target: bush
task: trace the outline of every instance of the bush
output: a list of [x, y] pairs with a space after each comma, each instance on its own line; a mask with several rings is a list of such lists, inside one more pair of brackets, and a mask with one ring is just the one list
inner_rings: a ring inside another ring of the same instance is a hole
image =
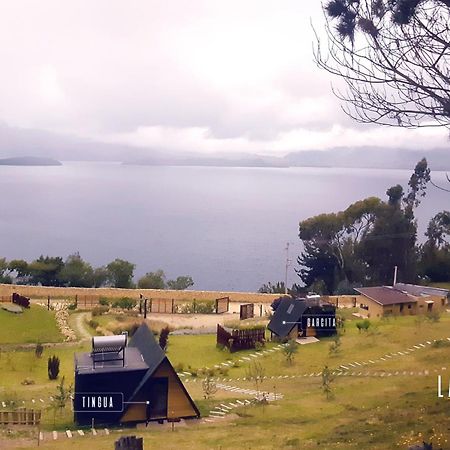
[[167, 350], [169, 333], [170, 333], [169, 327], [166, 327], [161, 330], [159, 338], [159, 345], [164, 352]]
[[369, 328], [371, 324], [371, 323], [368, 319], [364, 319], [363, 321], [356, 322], [356, 326], [360, 333], [362, 331], [367, 331]]
[[23, 385], [34, 385], [35, 383], [35, 381], [34, 380], [29, 378], [25, 378], [21, 383]]
[[262, 350], [264, 347], [264, 342], [262, 342], [256, 341], [254, 347], [257, 352], [263, 351]]
[[51, 356], [53, 357], [49, 357], [48, 362], [48, 376], [50, 380], [55, 380], [58, 378], [60, 367], [60, 358], [55, 355]]
[[448, 347], [450, 346], [450, 342], [446, 340], [441, 339], [437, 339], [439, 340], [434, 341], [432, 345], [432, 347], [437, 348], [441, 348]]
[[106, 306], [100, 306], [93, 308], [91, 312], [92, 316], [99, 316], [109, 311], [109, 308]]
[[68, 310], [72, 310], [72, 311], [77, 309], [77, 305], [76, 303], [72, 303], [68, 306]]
[[174, 368], [177, 373], [180, 373], [184, 371], [184, 365], [183, 363], [179, 363], [175, 365]]
[[98, 328], [99, 324], [99, 322], [93, 319], [92, 319], [88, 321], [88, 325], [93, 329], [96, 330]]
[[38, 342], [35, 348], [35, 356], [40, 359], [43, 353], [44, 348], [42, 344]]
[[208, 302], [196, 303], [195, 306], [195, 311], [196, 313], [205, 314], [211, 314], [215, 312], [215, 302], [213, 301], [206, 301]]
[[427, 318], [430, 322], [435, 323], [439, 322], [440, 320], [440, 315], [438, 311], [432, 311], [427, 314]]
[[115, 308], [125, 309], [129, 310], [135, 307], [137, 303], [137, 301], [133, 299], [125, 297], [114, 301], [112, 305]]
[[99, 300], [99, 305], [104, 306], [109, 306], [110, 304], [109, 300], [107, 298], [101, 297]]

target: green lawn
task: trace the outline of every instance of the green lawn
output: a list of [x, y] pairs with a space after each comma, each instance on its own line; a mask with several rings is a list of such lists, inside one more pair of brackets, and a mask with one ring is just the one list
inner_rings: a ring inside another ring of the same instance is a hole
[[48, 312], [45, 308], [35, 305], [31, 305], [30, 309], [24, 309], [23, 314], [13, 314], [0, 308], [0, 344], [34, 343], [39, 342], [43, 343], [50, 342], [58, 342], [62, 341], [62, 337], [57, 327], [54, 312]]
[[[321, 377], [308, 377], [265, 380], [261, 389], [284, 394], [284, 399], [265, 406], [254, 406], [236, 409], [239, 417], [226, 423], [200, 424], [193, 422], [187, 427], [178, 426], [173, 433], [164, 427], [123, 431], [127, 434], [136, 434], [145, 438], [145, 448], [176, 448], [181, 450], [232, 449], [316, 449], [345, 450], [360, 449], [377, 450], [406, 449], [408, 445], [433, 436], [435, 444], [439, 438], [444, 449], [449, 447], [445, 440], [450, 441], [448, 399], [437, 399], [436, 390], [437, 373], [443, 375], [444, 383], [448, 383], [450, 370], [450, 345], [438, 348], [428, 345], [407, 355], [397, 357], [365, 367], [362, 371], [414, 371], [416, 375], [381, 377], [337, 377], [332, 383], [334, 398], [328, 401], [321, 391]], [[267, 376], [300, 374], [321, 371], [325, 365], [335, 367], [346, 363], [378, 358], [392, 351], [402, 351], [416, 344], [435, 339], [450, 337], [450, 314], [444, 314], [438, 323], [424, 322], [419, 324], [414, 317], [404, 317], [374, 322], [368, 332], [359, 333], [355, 326], [355, 320], [347, 320], [345, 333], [341, 336], [342, 350], [337, 356], [329, 356], [330, 338], [315, 344], [300, 346], [293, 363], [289, 365], [280, 351], [257, 359], [264, 367]], [[2, 353], [0, 360], [0, 401], [8, 395], [14, 395], [17, 400], [47, 398], [55, 392], [57, 383], [46, 379], [46, 358], [54, 353], [61, 357], [61, 373], [70, 385], [73, 381], [73, 352], [89, 349], [89, 342], [81, 346], [47, 349], [42, 359], [37, 360], [32, 352]], [[209, 367], [229, 359], [234, 361], [251, 352], [228, 353], [215, 348], [215, 335], [181, 336], [170, 335], [168, 355], [174, 365], [183, 364], [185, 370]], [[116, 432], [107, 437], [65, 439], [54, 442], [44, 442], [41, 448], [55, 450], [61, 448], [87, 450], [92, 448], [109, 450], [118, 436]], [[212, 406], [238, 398], [240, 394], [219, 390], [211, 400], [204, 400], [200, 378], [194, 383], [192, 378], [185, 385], [205, 415]], [[43, 430], [75, 428], [71, 422], [71, 414], [68, 409], [64, 414], [54, 417], [50, 411], [44, 411]], [[233, 379], [229, 384], [254, 389], [253, 382], [241, 381], [248, 367], [248, 363], [240, 363], [238, 367], [229, 369], [227, 377]], [[19, 382], [26, 377], [34, 378], [36, 385], [22, 386]], [[429, 375], [417, 375], [418, 371], [429, 370]]]

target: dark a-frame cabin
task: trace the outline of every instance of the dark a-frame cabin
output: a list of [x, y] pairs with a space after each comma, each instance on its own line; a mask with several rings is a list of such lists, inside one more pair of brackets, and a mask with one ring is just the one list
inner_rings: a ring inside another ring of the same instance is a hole
[[[336, 310], [335, 306], [317, 299], [307, 298], [292, 298], [286, 297], [281, 300], [268, 325], [268, 329], [271, 333], [272, 338], [279, 340], [294, 339], [312, 336], [316, 337], [325, 336], [330, 336], [336, 334], [335, 315]], [[321, 318], [326, 322], [324, 326], [318, 324]], [[310, 320], [314, 317], [314, 321]]]
[[[79, 425], [104, 424], [129, 424], [153, 421], [200, 418], [200, 413], [165, 354], [158, 344], [149, 328], [144, 322], [131, 338], [127, 346], [125, 337], [125, 344], [121, 347], [113, 344], [120, 341], [120, 336], [93, 338], [93, 348], [91, 353], [75, 354], [75, 384], [74, 409], [75, 420]], [[107, 399], [111, 402], [111, 407], [107, 409], [108, 404]]]

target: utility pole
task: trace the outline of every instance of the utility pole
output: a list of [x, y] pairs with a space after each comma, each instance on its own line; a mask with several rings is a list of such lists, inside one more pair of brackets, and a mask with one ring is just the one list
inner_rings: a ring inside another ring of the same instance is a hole
[[287, 290], [288, 276], [288, 269], [292, 261], [289, 258], [289, 247], [290, 243], [288, 242], [287, 242], [285, 250], [286, 251], [286, 255], [285, 274], [285, 294], [289, 293], [288, 292]]
[[393, 285], [394, 287], [397, 282], [397, 274], [398, 268], [396, 265], [394, 268], [394, 276]]

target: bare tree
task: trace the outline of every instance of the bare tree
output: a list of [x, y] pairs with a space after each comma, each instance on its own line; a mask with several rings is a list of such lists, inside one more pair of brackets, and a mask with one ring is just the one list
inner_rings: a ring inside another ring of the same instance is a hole
[[316, 33], [317, 41], [314, 52], [315, 60], [320, 67], [342, 78], [347, 86], [346, 92], [334, 90], [336, 96], [344, 102], [343, 110], [351, 117], [360, 122], [412, 128], [430, 126], [450, 126], [450, 0], [330, 0], [324, 6], [327, 40], [325, 44]]

